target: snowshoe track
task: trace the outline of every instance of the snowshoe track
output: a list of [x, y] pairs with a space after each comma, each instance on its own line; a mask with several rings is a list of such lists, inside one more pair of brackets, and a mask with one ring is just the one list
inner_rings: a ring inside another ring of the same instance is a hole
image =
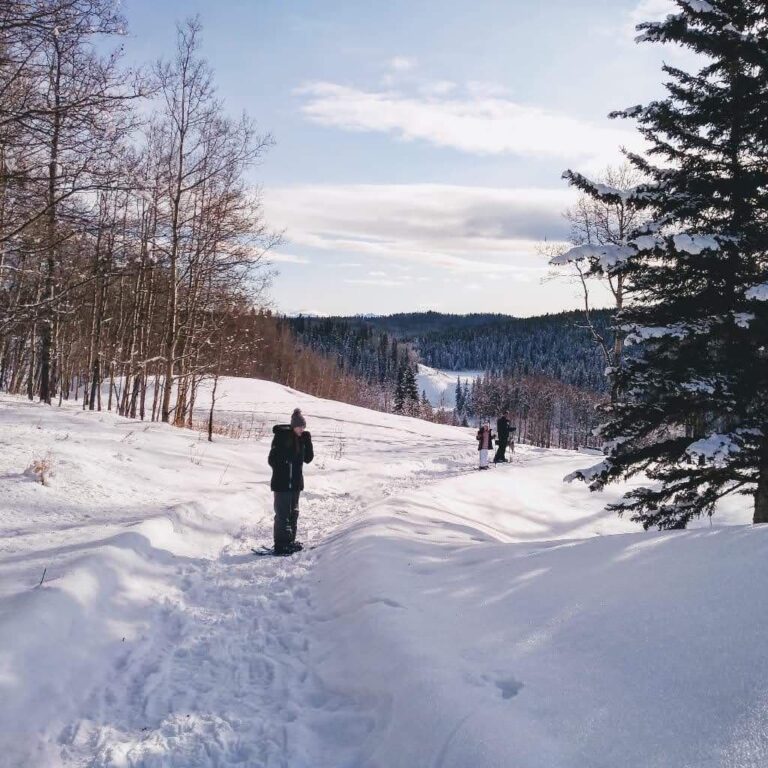
[[[146, 634], [118, 659], [107, 687], [93, 693], [89, 711], [99, 713], [92, 719], [67, 726], [60, 735], [64, 765], [93, 768], [201, 768], [211, 766], [247, 766], [251, 768], [335, 768], [361, 765], [358, 746], [376, 725], [373, 702], [354, 700], [330, 691], [312, 665], [309, 645], [315, 617], [308, 580], [316, 554], [312, 545], [289, 557], [253, 557], [251, 542], [271, 536], [270, 514], [245, 529], [214, 559], [187, 560], [176, 568], [176, 591], [166, 596], [149, 621]], [[347, 493], [322, 494], [309, 491], [302, 495], [302, 535], [306, 543], [326, 537], [341, 521], [362, 509], [361, 501]], [[380, 499], [424, 483], [425, 476], [405, 476], [380, 489]], [[467, 471], [433, 471], [426, 474], [427, 482]]]

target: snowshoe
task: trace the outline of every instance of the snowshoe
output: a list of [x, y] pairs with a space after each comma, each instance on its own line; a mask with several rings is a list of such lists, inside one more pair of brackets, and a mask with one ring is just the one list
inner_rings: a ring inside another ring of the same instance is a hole
[[[294, 543], [278, 549], [271, 547], [264, 546], [250, 549], [255, 556], [265, 556], [286, 557], [303, 550], [305, 546], [300, 542], [294, 542]], [[314, 545], [313, 547], [308, 547], [308, 549], [314, 549]]]
[[263, 546], [259, 548], [252, 548], [251, 550], [254, 555], [259, 556], [266, 556], [285, 557], [294, 554], [295, 550], [283, 548], [278, 548]]

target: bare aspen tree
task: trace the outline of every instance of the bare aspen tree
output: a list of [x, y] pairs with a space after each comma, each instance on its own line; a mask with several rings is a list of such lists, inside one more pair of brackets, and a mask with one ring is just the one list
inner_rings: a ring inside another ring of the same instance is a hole
[[[161, 407], [161, 421], [170, 421], [174, 410], [174, 422], [183, 423], [190, 370], [189, 343], [203, 333], [198, 324], [202, 293], [219, 280], [233, 279], [241, 266], [256, 264], [260, 254], [253, 252], [254, 243], [261, 253], [273, 243], [260, 220], [258, 206], [249, 201], [243, 185], [243, 172], [258, 159], [271, 142], [270, 136], [258, 137], [246, 117], [236, 122], [223, 116], [223, 104], [217, 96], [209, 66], [200, 55], [200, 22], [194, 18], [179, 27], [174, 60], [155, 67], [163, 106], [154, 127], [163, 158], [164, 196], [159, 203], [161, 235], [156, 240], [157, 248], [165, 256], [168, 278], [165, 327], [163, 392]], [[177, 388], [177, 405], [172, 407], [173, 386]]]
[[585, 323], [602, 354], [608, 369], [619, 365], [623, 352], [624, 338], [619, 328], [613, 328], [613, 339], [607, 338], [594, 324], [592, 314], [593, 306], [590, 293], [590, 280], [598, 280], [609, 289], [615, 311], [620, 311], [624, 304], [624, 269], [625, 254], [629, 251], [628, 240], [641, 224], [644, 215], [631, 195], [643, 180], [636, 170], [627, 164], [616, 167], [608, 167], [598, 182], [593, 182], [574, 172], [568, 172], [564, 177], [581, 192], [575, 205], [564, 212], [570, 227], [570, 244], [561, 248], [544, 247], [541, 252], [547, 256], [551, 265], [558, 267], [569, 267], [576, 276], [581, 287]]

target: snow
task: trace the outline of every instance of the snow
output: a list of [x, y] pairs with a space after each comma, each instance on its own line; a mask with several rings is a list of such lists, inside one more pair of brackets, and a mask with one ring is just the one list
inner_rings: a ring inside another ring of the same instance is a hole
[[755, 439], [761, 435], [760, 430], [753, 428], [741, 428], [729, 433], [715, 433], [694, 442], [686, 448], [686, 453], [693, 458], [700, 457], [717, 466], [725, 466], [730, 455], [740, 452], [745, 439]]
[[745, 294], [746, 298], [750, 300], [763, 301], [768, 301], [768, 282], [748, 289]]
[[663, 239], [655, 235], [642, 235], [632, 240], [632, 244], [640, 251], [653, 250], [660, 247], [663, 247], [664, 243]]
[[726, 464], [729, 456], [740, 451], [740, 447], [734, 439], [734, 436], [730, 434], [712, 434], [707, 437], [698, 440], [689, 445], [686, 449], [686, 453], [693, 458], [701, 457], [717, 466], [722, 466]]
[[692, 235], [686, 234], [677, 234], [672, 237], [673, 244], [676, 251], [697, 255], [706, 250], [710, 250], [715, 251], [720, 250], [720, 242], [713, 236], [696, 234]]
[[714, 379], [699, 379], [701, 378], [679, 383], [681, 389], [695, 394], [702, 393], [713, 395], [717, 391], [716, 380]]
[[667, 338], [674, 338], [681, 339], [698, 334], [708, 333], [716, 319], [712, 317], [685, 324], [677, 323], [668, 326], [625, 326], [624, 330], [627, 332], [626, 343], [628, 345]]
[[634, 327], [629, 331], [625, 341], [627, 346], [640, 343], [651, 340], [661, 339], [669, 337], [678, 338], [684, 338], [689, 332], [687, 327], [681, 324], [677, 324], [672, 326], [638, 326]]
[[[592, 494], [581, 484], [563, 484], [562, 477], [598, 455], [516, 446], [513, 463], [480, 474], [472, 430], [442, 426], [317, 399], [269, 382], [224, 379], [219, 420], [248, 425], [253, 439], [204, 442], [193, 432], [0, 396], [0, 767], [199, 768], [214, 766], [317, 768], [410, 766], [552, 768], [609, 765], [745, 768], [764, 765], [768, 756], [768, 671], [763, 658], [768, 619], [761, 588], [768, 574], [768, 527], [751, 528], [747, 500], [731, 500], [719, 510], [710, 529], [705, 522], [686, 532], [644, 533], [628, 521], [602, 511], [627, 488]], [[307, 468], [300, 521], [301, 539], [318, 547], [287, 559], [253, 557], [249, 547], [270, 539], [271, 517], [266, 459], [270, 426], [302, 406], [316, 444], [316, 461]], [[48, 455], [56, 471], [46, 487], [24, 472], [34, 460]]]
[[605, 473], [609, 471], [612, 463], [607, 459], [603, 460], [586, 468], [582, 468], [572, 471], [564, 477], [564, 482], [572, 482], [583, 479], [584, 481], [591, 482], [598, 479]]
[[738, 312], [733, 314], [734, 320], [737, 326], [742, 327], [740, 328], [748, 329], [751, 323], [756, 319], [756, 315], [753, 313]]
[[[683, 234], [672, 235], [672, 244], [676, 252], [698, 255], [706, 250], [718, 251], [721, 247], [720, 241], [726, 239], [726, 236], [718, 236], [703, 234]], [[667, 246], [666, 238], [656, 235], [642, 235], [632, 239], [631, 244], [641, 251], [660, 249], [665, 250]]]
[[612, 196], [621, 200], [625, 203], [634, 197], [637, 192], [637, 188], [621, 189], [603, 183], [595, 182], [590, 182], [599, 196]]
[[550, 264], [556, 266], [586, 260], [597, 263], [601, 269], [607, 272], [613, 271], [619, 266], [624, 263], [636, 253], [636, 249], [625, 245], [606, 244], [602, 245], [585, 244], [576, 246], [561, 254], [557, 255], [550, 260]]
[[417, 377], [418, 392], [425, 392], [428, 400], [433, 407], [452, 409], [455, 405], [455, 390], [457, 379], [461, 379], [462, 385], [466, 382], [470, 383], [484, 374], [480, 371], [451, 371], [432, 368], [419, 363]]
[[703, 0], [686, 0], [687, 4], [694, 13], [719, 13], [710, 2]]
[[[632, 239], [626, 244], [605, 244], [601, 245], [589, 244], [578, 245], [552, 258], [550, 264], [556, 266], [586, 260], [596, 263], [603, 270], [607, 272], [614, 271], [639, 251], [666, 249], [668, 243], [662, 236], [646, 234]], [[712, 235], [690, 234], [679, 234], [672, 236], [672, 245], [677, 252], [697, 255], [706, 250], [716, 251], [720, 249], [720, 241], [724, 236], [719, 239]]]

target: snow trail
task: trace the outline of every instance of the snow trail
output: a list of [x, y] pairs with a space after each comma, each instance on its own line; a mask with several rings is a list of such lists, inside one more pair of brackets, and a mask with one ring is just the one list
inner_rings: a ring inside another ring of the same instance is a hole
[[[64, 736], [65, 765], [99, 768], [177, 768], [242, 765], [270, 768], [360, 766], [358, 746], [375, 726], [377, 713], [363, 697], [339, 694], [325, 684], [321, 672], [312, 667], [310, 641], [315, 614], [310, 585], [317, 550], [305, 551], [288, 558], [256, 558], [249, 549], [255, 541], [270, 539], [272, 515], [266, 514], [256, 525], [245, 526], [215, 559], [195, 558], [175, 567], [175, 589], [167, 595], [151, 630], [131, 652], [117, 660], [107, 688], [95, 692], [87, 708], [100, 714], [95, 722], [79, 722]], [[361, 501], [349, 494], [308, 493], [304, 494], [300, 526], [321, 549], [326, 538], [355, 511], [361, 511]], [[376, 491], [383, 498], [403, 492], [422, 483], [411, 477]], [[435, 477], [453, 477], [457, 472], [446, 471]]]

